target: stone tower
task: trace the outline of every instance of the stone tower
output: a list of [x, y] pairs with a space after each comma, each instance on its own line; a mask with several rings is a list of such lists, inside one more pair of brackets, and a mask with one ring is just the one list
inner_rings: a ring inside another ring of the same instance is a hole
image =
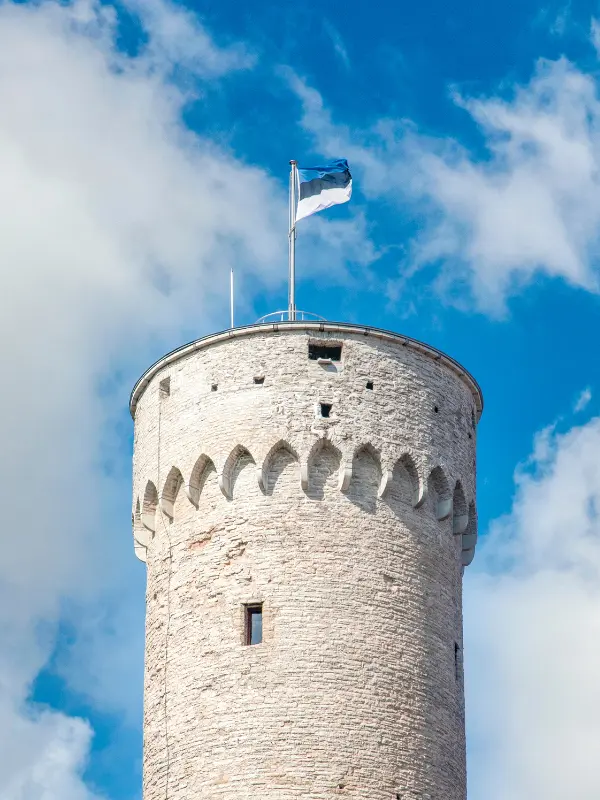
[[433, 348], [400, 335], [356, 325], [321, 322], [283, 322], [238, 328], [204, 338], [166, 355], [143, 375], [132, 392], [131, 410], [135, 420], [134, 467], [134, 548], [147, 567], [147, 603], [144, 733], [144, 800], [465, 800], [466, 788], [461, 594], [463, 568], [472, 561], [476, 540], [475, 483], [475, 431], [483, 406], [478, 384], [459, 364]]

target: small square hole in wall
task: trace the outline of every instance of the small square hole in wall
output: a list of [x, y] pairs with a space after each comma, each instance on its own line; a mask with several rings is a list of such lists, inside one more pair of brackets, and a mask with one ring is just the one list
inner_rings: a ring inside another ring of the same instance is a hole
[[369, 390], [373, 390], [374, 388], [374, 382], [372, 381], [367, 381], [366, 385], [366, 389]]
[[218, 384], [214, 383], [211, 386], [211, 390], [212, 392], [216, 392], [218, 389]]
[[166, 397], [170, 396], [170, 376], [160, 381], [159, 388], [159, 393], [161, 397]]
[[263, 385], [264, 383], [265, 377], [264, 375], [262, 376], [255, 376], [254, 379], [254, 384], [257, 385]]
[[262, 643], [262, 613], [263, 607], [261, 602], [256, 604], [249, 604], [244, 607], [245, 615], [244, 643], [248, 646]]
[[321, 417], [325, 418], [329, 418], [331, 413], [332, 405], [333, 404], [325, 403], [320, 403], [320, 411]]

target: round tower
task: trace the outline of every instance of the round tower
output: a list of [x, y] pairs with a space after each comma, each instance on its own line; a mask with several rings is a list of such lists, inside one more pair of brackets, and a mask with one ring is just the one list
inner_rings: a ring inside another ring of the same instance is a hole
[[283, 322], [238, 328], [198, 340], [167, 355], [147, 371], [134, 388], [130, 404], [134, 421], [134, 548], [147, 567], [147, 597], [144, 733], [144, 800], [424, 800], [465, 800], [466, 786], [461, 594], [463, 569], [473, 558], [476, 539], [475, 484], [475, 429], [483, 406], [478, 383], [457, 363], [432, 347], [390, 332], [348, 324]]

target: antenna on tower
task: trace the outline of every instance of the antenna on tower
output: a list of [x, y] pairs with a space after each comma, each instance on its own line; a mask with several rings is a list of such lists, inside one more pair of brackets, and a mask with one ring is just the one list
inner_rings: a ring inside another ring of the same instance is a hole
[[234, 272], [233, 267], [230, 270], [230, 328], [234, 328]]

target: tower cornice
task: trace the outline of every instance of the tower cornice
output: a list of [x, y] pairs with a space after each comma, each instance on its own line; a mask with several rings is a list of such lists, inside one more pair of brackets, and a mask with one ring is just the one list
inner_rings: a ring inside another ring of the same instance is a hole
[[460, 363], [437, 348], [412, 338], [380, 328], [354, 324], [323, 321], [305, 321], [286, 321], [256, 324], [238, 327], [205, 336], [175, 349], [162, 357], [147, 369], [134, 385], [130, 398], [130, 412], [134, 419], [138, 401], [155, 375], [166, 367], [192, 354], [197, 351], [228, 340], [260, 334], [276, 333], [286, 331], [305, 331], [309, 333], [334, 333], [360, 335], [394, 343], [418, 352], [445, 366], [460, 378], [468, 388], [473, 396], [478, 421], [483, 410], [483, 396], [481, 388], [475, 379]]

